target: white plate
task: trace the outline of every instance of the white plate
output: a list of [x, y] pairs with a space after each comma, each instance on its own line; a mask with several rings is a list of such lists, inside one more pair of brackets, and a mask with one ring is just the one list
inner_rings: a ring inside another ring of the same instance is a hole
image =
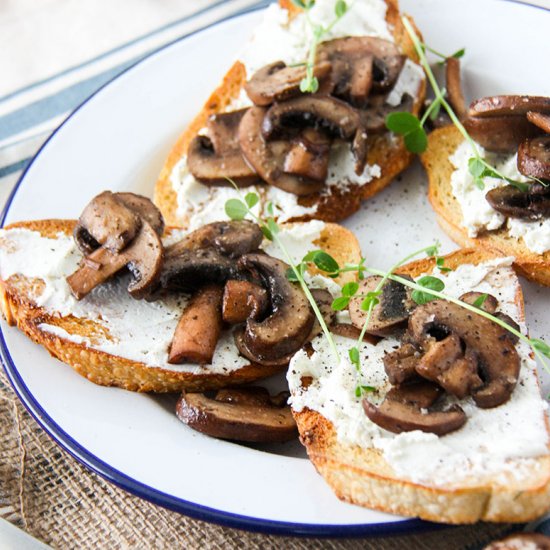
[[[173, 397], [157, 398], [91, 384], [68, 367], [50, 358], [44, 349], [29, 342], [21, 333], [2, 324], [2, 356], [9, 376], [24, 404], [58, 443], [92, 469], [123, 488], [149, 500], [192, 516], [236, 527], [278, 533], [341, 536], [396, 532], [425, 528], [430, 525], [340, 503], [317, 474], [298, 444], [262, 450], [208, 438], [184, 427], [173, 414]], [[40, 151], [20, 181], [8, 205], [3, 222], [43, 218], [75, 218], [89, 199], [104, 189], [131, 190], [151, 195], [155, 179], [171, 145], [224, 73], [261, 15], [256, 11], [230, 20], [170, 45], [124, 73], [94, 95], [70, 117]], [[403, 7], [414, 16], [428, 44], [446, 53], [465, 46], [466, 90], [469, 97], [502, 92], [550, 94], [548, 75], [550, 11], [509, 2], [490, 0], [446, 1], [406, 0]], [[358, 234], [370, 265], [385, 267], [411, 250], [439, 238], [447, 252], [455, 247], [438, 228], [425, 196], [425, 179], [419, 167], [414, 167], [387, 190], [369, 202], [345, 224]], [[550, 291], [526, 285], [531, 332], [536, 336], [548, 333], [550, 314], [544, 311]]]

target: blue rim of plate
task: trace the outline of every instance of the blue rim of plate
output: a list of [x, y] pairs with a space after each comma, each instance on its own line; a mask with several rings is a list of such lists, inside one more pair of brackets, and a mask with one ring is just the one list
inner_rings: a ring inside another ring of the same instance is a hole
[[[153, 488], [130, 477], [106, 463], [88, 451], [67, 433], [51, 418], [34, 397], [21, 377], [9, 352], [2, 328], [0, 326], [0, 359], [9, 380], [20, 400], [31, 415], [54, 441], [84, 466], [120, 488], [138, 497], [168, 509], [196, 519], [228, 527], [267, 534], [307, 537], [331, 537], [336, 538], [370, 536], [399, 535], [453, 527], [417, 519], [408, 519], [379, 523], [349, 525], [343, 524], [315, 524], [284, 522], [258, 518], [222, 511], [178, 498]], [[116, 80], [159, 53], [189, 38], [214, 27], [264, 8], [266, 3], [248, 8], [195, 31], [184, 35], [162, 46], [136, 62], [105, 83], [77, 107], [72, 112], [52, 133], [42, 145], [26, 167], [13, 189], [0, 216], [0, 227], [4, 227], [5, 221], [14, 198], [28, 171], [47, 145], [68, 121], [93, 98]], [[549, 12], [549, 8], [525, 3], [520, 0], [500, 0]]]

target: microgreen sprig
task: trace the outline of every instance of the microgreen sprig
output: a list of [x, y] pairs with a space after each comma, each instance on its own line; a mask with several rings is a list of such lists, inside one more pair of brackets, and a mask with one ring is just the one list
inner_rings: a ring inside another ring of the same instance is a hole
[[[472, 139], [446, 99], [445, 89], [440, 88], [426, 57], [426, 50], [430, 51], [440, 57], [447, 59], [444, 55], [434, 50], [421, 42], [407, 18], [403, 17], [402, 22], [412, 41], [421, 64], [427, 76], [435, 96], [434, 100], [421, 119], [407, 112], [398, 112], [389, 114], [386, 121], [386, 126], [395, 133], [404, 136], [405, 144], [408, 150], [416, 154], [424, 152], [427, 147], [427, 138], [424, 125], [430, 115], [435, 118], [439, 109], [443, 107], [453, 123], [470, 146], [473, 155], [468, 162], [468, 169], [474, 180], [475, 185], [480, 189], [485, 188], [484, 178], [489, 177], [497, 178], [505, 181], [524, 192], [530, 188], [528, 184], [506, 177], [481, 157], [476, 142]], [[461, 49], [450, 56], [458, 58], [464, 56], [465, 50]]]
[[[297, 265], [292, 258], [286, 247], [279, 237], [280, 228], [273, 217], [274, 209], [272, 203], [267, 204], [266, 210], [271, 216], [265, 220], [253, 212], [252, 208], [258, 204], [260, 198], [256, 193], [250, 192], [240, 199], [235, 198], [229, 199], [225, 204], [225, 211], [228, 217], [233, 220], [242, 220], [249, 216], [257, 222], [265, 238], [275, 243], [282, 253], [286, 262], [290, 267], [287, 273], [288, 278], [299, 283], [310, 304], [337, 361], [339, 362], [339, 353], [331, 333], [318, 306], [307, 285], [304, 279], [304, 275], [305, 269], [302, 268], [303, 262]], [[337, 262], [330, 255], [326, 254], [330, 260], [338, 266]], [[238, 192], [240, 192], [237, 186], [230, 180]], [[321, 264], [326, 267], [330, 264]]]
[[291, 0], [294, 5], [304, 10], [307, 23], [311, 29], [312, 37], [307, 60], [305, 64], [306, 68], [306, 75], [300, 83], [300, 90], [304, 93], [314, 93], [318, 91], [319, 87], [318, 79], [314, 75], [314, 70], [317, 47], [324, 37], [329, 34], [332, 29], [348, 11], [348, 5], [345, 0], [336, 0], [334, 10], [335, 18], [326, 27], [322, 25], [313, 23], [310, 17], [310, 11], [315, 4], [315, 0]]

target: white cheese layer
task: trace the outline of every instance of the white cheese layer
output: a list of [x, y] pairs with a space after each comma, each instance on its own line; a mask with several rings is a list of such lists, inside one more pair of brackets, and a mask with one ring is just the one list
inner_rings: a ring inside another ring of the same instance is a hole
[[[337, 336], [336, 341], [342, 361], [339, 365], [332, 355], [325, 339], [318, 337], [313, 343], [314, 352], [310, 357], [303, 351], [298, 352], [291, 362], [287, 376], [292, 396], [291, 403], [294, 409], [299, 411], [306, 407], [320, 413], [334, 424], [338, 439], [341, 443], [380, 449], [384, 457], [400, 478], [432, 486], [447, 486], [460, 485], [472, 476], [493, 475], [503, 480], [507, 474], [520, 478], [529, 474], [537, 464], [533, 459], [548, 454], [548, 437], [545, 424], [546, 406], [539, 394], [536, 375], [536, 366], [527, 345], [521, 343], [516, 346], [521, 359], [521, 370], [518, 383], [508, 403], [492, 409], [479, 409], [470, 398], [459, 402], [468, 418], [463, 428], [442, 437], [417, 431], [393, 434], [380, 428], [366, 417], [359, 398], [354, 393], [358, 383], [379, 388], [383, 396], [388, 384], [382, 360], [385, 354], [395, 349], [400, 344], [393, 338], [386, 338], [376, 345], [364, 344], [361, 350], [362, 373], [359, 379], [347, 358], [347, 351], [354, 342]], [[525, 328], [519, 309], [514, 300], [517, 279], [511, 268], [511, 259], [486, 262], [478, 266], [464, 265], [447, 274], [437, 273], [445, 282], [445, 292], [456, 297], [469, 290], [490, 293], [499, 300], [499, 309], [519, 321], [524, 332]], [[305, 375], [313, 378], [311, 385], [304, 389], [300, 381]]]
[[[461, 206], [464, 227], [468, 230], [468, 235], [475, 238], [480, 232], [495, 230], [505, 227], [509, 236], [518, 239], [522, 239], [525, 246], [534, 253], [542, 254], [550, 249], [550, 219], [545, 219], [538, 221], [528, 221], [515, 218], [507, 218], [492, 208], [485, 198], [486, 193], [492, 189], [507, 185], [506, 181], [496, 178], [485, 178], [485, 189], [480, 189], [475, 185], [474, 180], [468, 170], [468, 160], [473, 156], [470, 146], [465, 140], [448, 159], [455, 168], [451, 178], [451, 185], [454, 196]], [[517, 155], [500, 155], [486, 151], [478, 145], [479, 155], [505, 176], [518, 181], [529, 181], [517, 169]]]
[[[304, 15], [298, 15], [289, 22], [287, 11], [275, 3], [266, 8], [263, 20], [240, 56], [249, 77], [258, 69], [270, 63], [281, 60], [289, 64], [305, 61], [311, 40], [311, 31]], [[170, 176], [172, 186], [177, 195], [177, 215], [193, 229], [223, 216], [226, 199], [239, 197], [233, 188], [207, 187], [196, 181], [187, 169], [185, 157], [174, 168]], [[346, 36], [375, 36], [394, 41], [386, 22], [386, 4], [384, 0], [362, 0], [349, 3], [349, 10], [323, 39], [327, 40]], [[355, 174], [353, 157], [348, 143], [332, 148], [329, 164], [329, 176], [322, 195], [330, 195], [335, 187], [345, 189], [351, 184], [362, 186], [382, 175], [379, 165], [367, 165], [361, 175]], [[280, 222], [304, 216], [314, 216], [317, 211], [317, 204], [307, 207], [300, 205], [297, 196], [271, 186], [267, 187], [251, 187], [241, 191], [245, 193], [251, 191], [258, 193], [262, 198], [259, 208], [271, 201], [276, 208], [274, 217]], [[424, 76], [421, 68], [408, 58], [400, 75], [388, 98], [388, 104], [398, 105], [405, 93], [415, 97]], [[334, 0], [317, 0], [309, 15], [313, 23], [327, 26], [334, 20]], [[252, 105], [243, 89], [227, 110], [241, 109]]]
[[[225, 331], [220, 339], [211, 365], [202, 366], [189, 364], [173, 365], [167, 362], [169, 348], [177, 323], [188, 300], [187, 294], [174, 294], [154, 302], [132, 299], [127, 290], [130, 276], [123, 276], [99, 286], [79, 302], [72, 295], [65, 278], [76, 270], [81, 257], [72, 237], [60, 234], [54, 239], [43, 237], [37, 232], [24, 229], [0, 230], [0, 278], [5, 281], [14, 274], [44, 280], [44, 288], [34, 298], [35, 303], [54, 317], [72, 315], [78, 318], [96, 321], [107, 330], [110, 338], [95, 334], [92, 338], [67, 333], [64, 329], [53, 324], [41, 324], [40, 329], [94, 349], [142, 363], [148, 366], [197, 374], [230, 372], [246, 365], [250, 362], [238, 354], [231, 331]], [[280, 234], [295, 259], [301, 259], [310, 250], [317, 248], [313, 243], [319, 238], [325, 224], [318, 220], [287, 229], [282, 228]], [[339, 289], [331, 279], [318, 276], [308, 279], [312, 287], [326, 288], [337, 295]], [[273, 256], [283, 259], [280, 250], [266, 241], [266, 249]], [[165, 243], [177, 241], [184, 234], [179, 231], [165, 239]]]

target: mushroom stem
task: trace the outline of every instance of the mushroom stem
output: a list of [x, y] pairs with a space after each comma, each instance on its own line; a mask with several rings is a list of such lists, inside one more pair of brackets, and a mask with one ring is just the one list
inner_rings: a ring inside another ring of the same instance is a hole
[[169, 351], [168, 363], [177, 364], [187, 362], [199, 364], [211, 363], [223, 324], [221, 310], [223, 288], [217, 285], [209, 285], [199, 290], [184, 311], [177, 325]]
[[450, 57], [445, 60], [446, 76], [446, 82], [449, 100], [449, 101], [460, 120], [464, 119], [467, 114], [467, 110], [461, 84], [460, 65], [460, 61], [458, 58]]

